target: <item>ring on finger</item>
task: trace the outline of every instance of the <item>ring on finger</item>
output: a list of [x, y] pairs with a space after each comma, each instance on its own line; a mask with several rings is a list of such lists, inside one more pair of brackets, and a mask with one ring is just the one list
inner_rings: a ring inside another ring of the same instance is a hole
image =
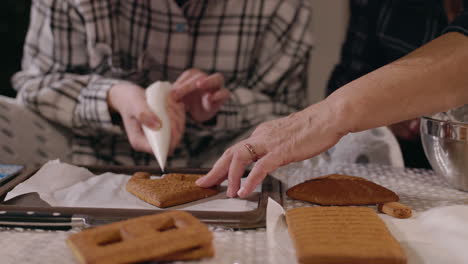
[[253, 162], [256, 162], [258, 160], [258, 156], [257, 153], [254, 148], [251, 144], [245, 143], [244, 145], [245, 147], [248, 151], [251, 157]]

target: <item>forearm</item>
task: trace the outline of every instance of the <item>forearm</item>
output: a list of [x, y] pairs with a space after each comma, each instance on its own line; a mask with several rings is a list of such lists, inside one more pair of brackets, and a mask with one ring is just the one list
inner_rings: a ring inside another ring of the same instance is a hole
[[22, 70], [14, 76], [12, 82], [14, 87], [18, 92], [18, 100], [29, 108], [51, 121], [71, 129], [78, 134], [94, 134], [100, 130], [112, 131], [117, 133], [121, 131], [119, 127], [112, 124], [106, 100], [108, 89], [121, 80], [104, 77], [104, 72], [96, 72], [94, 64], [90, 62], [91, 55], [88, 50], [88, 43], [85, 22], [82, 15], [76, 5], [70, 1], [34, 1], [31, 10], [31, 23], [28, 32], [23, 53]]
[[104, 130], [113, 133], [121, 133], [120, 127], [112, 124], [109, 109], [106, 100], [108, 90], [119, 81], [114, 79], [110, 79], [97, 75], [80, 75], [64, 73], [56, 73], [40, 76], [34, 76], [29, 74], [25, 71], [17, 74], [13, 79], [13, 84], [18, 91], [18, 98], [19, 102], [44, 117], [53, 122], [68, 128], [72, 129], [74, 133], [85, 135], [90, 134], [95, 134], [97, 130]]
[[447, 110], [468, 103], [468, 71], [466, 66], [468, 62], [468, 37], [458, 33], [448, 33], [438, 38], [400, 59], [376, 70], [344, 86], [329, 96], [325, 101], [333, 110], [334, 118], [340, 122], [342, 127], [348, 132], [356, 132], [413, 118], [423, 115]]

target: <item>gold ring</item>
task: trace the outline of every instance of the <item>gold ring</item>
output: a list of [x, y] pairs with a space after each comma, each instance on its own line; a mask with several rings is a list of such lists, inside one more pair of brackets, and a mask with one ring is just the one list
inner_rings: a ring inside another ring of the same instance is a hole
[[251, 145], [247, 143], [245, 143], [244, 146], [246, 147], [250, 154], [253, 161], [254, 162], [256, 162], [258, 160], [258, 156], [255, 150], [252, 145]]

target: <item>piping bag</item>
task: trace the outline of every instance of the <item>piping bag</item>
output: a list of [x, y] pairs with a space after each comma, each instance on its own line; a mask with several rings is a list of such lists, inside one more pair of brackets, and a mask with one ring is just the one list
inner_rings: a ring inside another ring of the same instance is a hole
[[159, 117], [162, 126], [159, 130], [155, 131], [143, 125], [143, 131], [151, 147], [161, 169], [163, 173], [164, 170], [168, 154], [171, 137], [171, 124], [167, 109], [167, 98], [172, 88], [171, 82], [161, 82], [157, 81], [148, 87], [145, 92], [147, 102], [151, 110]]

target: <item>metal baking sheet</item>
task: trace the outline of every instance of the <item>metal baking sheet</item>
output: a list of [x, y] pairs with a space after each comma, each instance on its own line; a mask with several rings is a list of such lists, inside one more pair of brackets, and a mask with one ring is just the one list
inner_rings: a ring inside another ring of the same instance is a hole
[[[262, 185], [262, 190], [258, 199], [258, 205], [255, 210], [239, 212], [211, 211], [187, 211], [206, 223], [211, 225], [239, 229], [258, 228], [265, 227], [266, 219], [266, 209], [269, 196], [282, 205], [282, 200], [281, 182], [268, 175]], [[123, 219], [164, 212], [172, 208], [150, 210], [146, 209], [131, 209], [68, 207], [55, 207], [47, 206], [36, 202], [6, 205], [7, 204], [0, 204], [0, 211], [26, 211], [47, 212], [51, 213], [56, 212], [60, 213], [85, 215], [96, 218], [103, 219]], [[86, 168], [95, 174], [100, 174], [108, 172], [130, 175], [139, 171], [145, 171], [159, 176], [161, 172], [159, 168], [140, 166], [81, 166]], [[20, 183], [31, 177], [38, 169], [25, 169], [24, 171], [6, 184], [0, 187], [0, 197], [4, 198], [7, 193]], [[210, 169], [172, 168], [168, 168], [164, 173], [187, 173], [206, 174]]]

